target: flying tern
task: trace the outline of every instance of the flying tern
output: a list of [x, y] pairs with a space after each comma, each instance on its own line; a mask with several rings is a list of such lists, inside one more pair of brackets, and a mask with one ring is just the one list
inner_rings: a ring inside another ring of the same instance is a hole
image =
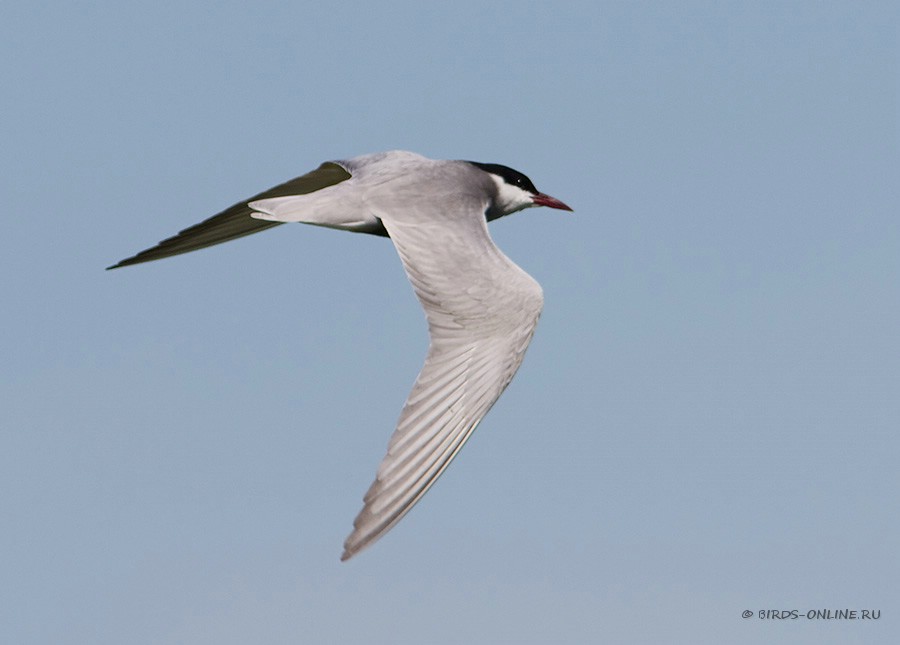
[[572, 211], [565, 203], [538, 191], [526, 175], [500, 164], [429, 159], [411, 152], [391, 151], [324, 163], [315, 170], [247, 199], [192, 227], [108, 268], [112, 269], [173, 256], [241, 237], [287, 222], [298, 222], [391, 238], [427, 318], [430, 341], [425, 362], [402, 409], [396, 429], [344, 547], [342, 560], [348, 559], [389, 531], [421, 498], [444, 471], [512, 379], [522, 361], [542, 309], [543, 299], [541, 286], [497, 248], [488, 233], [487, 222], [530, 207], [541, 206]]

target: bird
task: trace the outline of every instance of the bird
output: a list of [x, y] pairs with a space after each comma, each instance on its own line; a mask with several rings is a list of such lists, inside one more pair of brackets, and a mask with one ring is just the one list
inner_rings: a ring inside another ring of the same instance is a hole
[[322, 163], [318, 168], [240, 202], [160, 243], [106, 268], [114, 269], [182, 254], [255, 233], [291, 221], [390, 238], [425, 314], [430, 339], [425, 362], [402, 409], [387, 450], [344, 545], [341, 560], [348, 560], [392, 529], [435, 483], [512, 380], [522, 362], [544, 305], [541, 285], [500, 251], [491, 238], [486, 223], [528, 208], [542, 206], [572, 212], [564, 202], [538, 191], [526, 175], [502, 164], [455, 160], [433, 160], [412, 152], [395, 150]]

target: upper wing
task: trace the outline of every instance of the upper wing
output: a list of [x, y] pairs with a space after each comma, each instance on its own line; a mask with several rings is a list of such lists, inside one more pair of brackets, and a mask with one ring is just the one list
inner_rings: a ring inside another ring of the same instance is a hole
[[430, 216], [399, 222], [386, 214], [381, 218], [398, 251], [407, 274], [426, 313], [431, 341], [426, 360], [409, 396], [376, 477], [364, 498], [364, 507], [355, 520], [354, 530], [345, 542], [342, 560], [348, 559], [386, 533], [410, 510], [443, 472], [511, 380], [522, 361], [541, 312], [543, 300], [540, 285], [499, 251], [490, 239], [482, 205], [463, 218]]
[[253, 211], [248, 203], [259, 200], [311, 193], [339, 183], [351, 177], [350, 173], [339, 165], [331, 162], [325, 162], [317, 169], [236, 204], [216, 215], [181, 231], [176, 235], [162, 241], [157, 245], [107, 268], [112, 269], [168, 257], [196, 250], [258, 232], [277, 225], [282, 222], [261, 220], [250, 216]]

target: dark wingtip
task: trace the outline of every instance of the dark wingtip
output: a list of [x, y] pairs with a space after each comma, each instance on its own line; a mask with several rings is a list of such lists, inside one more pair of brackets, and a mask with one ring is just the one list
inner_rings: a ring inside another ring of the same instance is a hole
[[106, 268], [109, 270], [170, 257], [190, 252], [256, 233], [281, 224], [281, 222], [253, 219], [249, 202], [261, 199], [307, 194], [335, 185], [350, 178], [351, 174], [340, 165], [332, 162], [325, 162], [318, 169], [262, 192], [225, 210], [162, 241], [155, 246]]
[[105, 268], [107, 271], [135, 264], [146, 261], [148, 261], [141, 258], [139, 259], [140, 254], [122, 260], [116, 263]]

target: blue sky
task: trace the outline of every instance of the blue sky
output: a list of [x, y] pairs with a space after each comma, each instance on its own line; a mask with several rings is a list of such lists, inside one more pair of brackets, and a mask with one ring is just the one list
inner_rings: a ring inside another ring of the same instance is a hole
[[[10, 643], [44, 643], [858, 643], [896, 640], [900, 390], [899, 57], [897, 3], [381, 3], [93, 3], [23, 3], [2, 9], [0, 52], [3, 105], [0, 181], [8, 210], [1, 246], [0, 447], [0, 621]], [[576, 211], [531, 210], [491, 225], [495, 242], [545, 288], [545, 310], [523, 368], [450, 469], [411, 514], [373, 548], [342, 565], [339, 553], [427, 348], [425, 321], [388, 240], [295, 225], [171, 260], [109, 272], [102, 268], [238, 201], [332, 159], [394, 148], [514, 166]], [[743, 610], [881, 609], [880, 621], [742, 619]]]

